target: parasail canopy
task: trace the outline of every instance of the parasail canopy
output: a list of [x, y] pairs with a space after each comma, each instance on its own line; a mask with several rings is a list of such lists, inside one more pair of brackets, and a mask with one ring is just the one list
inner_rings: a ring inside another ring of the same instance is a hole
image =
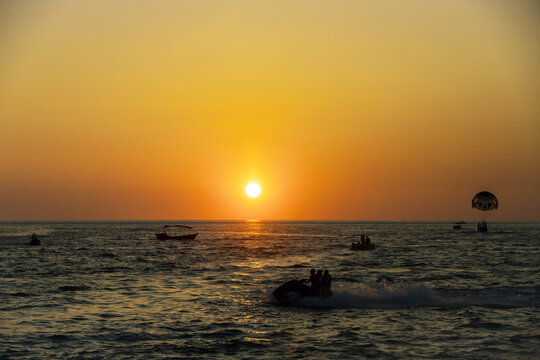
[[484, 211], [494, 210], [498, 208], [498, 201], [494, 194], [487, 191], [483, 191], [478, 193], [473, 197], [472, 202], [472, 207], [479, 210]]

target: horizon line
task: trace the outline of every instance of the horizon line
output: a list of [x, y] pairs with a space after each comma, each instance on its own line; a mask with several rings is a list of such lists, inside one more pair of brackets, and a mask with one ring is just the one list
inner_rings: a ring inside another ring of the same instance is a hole
[[[430, 220], [408, 219], [331, 219], [291, 219], [287, 220], [279, 219], [0, 219], [0, 222], [451, 222], [466, 221], [471, 223], [481, 221], [477, 219], [465, 219], [434, 219]], [[505, 220], [490, 220], [489, 222], [540, 222], [540, 219]]]

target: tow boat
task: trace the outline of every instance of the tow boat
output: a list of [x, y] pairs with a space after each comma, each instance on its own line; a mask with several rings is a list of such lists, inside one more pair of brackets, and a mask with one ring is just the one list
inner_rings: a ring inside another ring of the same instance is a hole
[[477, 224], [476, 226], [476, 230], [479, 232], [488, 232], [488, 229], [487, 224], [484, 220], [483, 222]]

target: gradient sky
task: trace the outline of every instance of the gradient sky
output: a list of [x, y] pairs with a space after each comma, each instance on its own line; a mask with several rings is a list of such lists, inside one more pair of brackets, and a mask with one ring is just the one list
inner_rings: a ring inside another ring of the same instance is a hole
[[[494, 220], [540, 220], [540, 3], [533, 1], [134, 1], [69, 1], [1, 1], [0, 6], [0, 219], [287, 219], [453, 220], [478, 218], [469, 203], [476, 192], [487, 189], [499, 196], [500, 208], [489, 217]], [[247, 198], [243, 189], [250, 180], [259, 182], [264, 192], [256, 199]]]

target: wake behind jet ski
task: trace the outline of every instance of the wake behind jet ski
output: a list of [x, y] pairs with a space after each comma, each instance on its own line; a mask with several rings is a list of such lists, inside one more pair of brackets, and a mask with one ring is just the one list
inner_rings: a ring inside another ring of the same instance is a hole
[[[325, 271], [323, 276], [321, 269], [316, 274], [314, 269], [312, 269], [310, 279], [304, 280], [289, 280], [277, 288], [273, 293], [276, 300], [282, 305], [294, 305], [304, 298], [319, 298], [323, 299], [333, 295], [331, 288], [331, 283], [332, 279], [327, 269]], [[311, 282], [311, 286], [306, 285], [307, 282]]]

